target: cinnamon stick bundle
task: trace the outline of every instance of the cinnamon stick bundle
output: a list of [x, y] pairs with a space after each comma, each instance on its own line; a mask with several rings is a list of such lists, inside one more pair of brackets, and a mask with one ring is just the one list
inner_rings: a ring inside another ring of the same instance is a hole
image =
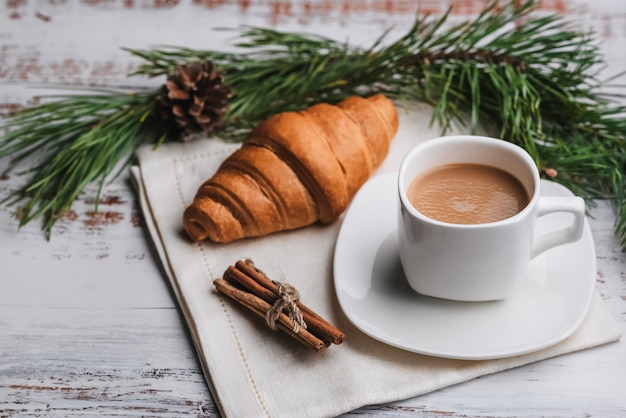
[[298, 298], [290, 301], [298, 316], [304, 321], [301, 323], [293, 318], [294, 312], [284, 307], [280, 312], [273, 313], [273, 308], [280, 308], [288, 304], [283, 300], [285, 296], [282, 290], [284, 284], [272, 281], [260, 270], [256, 268], [251, 260], [239, 260], [234, 265], [227, 268], [223, 275], [223, 279], [217, 279], [213, 282], [218, 291], [246, 307], [256, 314], [265, 318], [267, 325], [272, 327], [268, 320], [270, 315], [278, 328], [318, 353], [332, 344], [341, 344], [346, 335], [304, 304]]

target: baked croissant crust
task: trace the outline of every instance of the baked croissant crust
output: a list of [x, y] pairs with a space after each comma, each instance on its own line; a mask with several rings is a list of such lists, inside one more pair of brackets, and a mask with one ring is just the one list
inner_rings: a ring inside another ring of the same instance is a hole
[[357, 191], [388, 154], [390, 143], [398, 130], [398, 113], [392, 102], [380, 93], [368, 98], [350, 97], [335, 105], [321, 103], [298, 112], [286, 112], [275, 115], [255, 127], [237, 150], [222, 163], [217, 172], [200, 187], [191, 205], [186, 208], [183, 217], [183, 225], [191, 239], [197, 242], [207, 239], [216, 242], [229, 242], [247, 237], [262, 236], [276, 232], [304, 227], [316, 222], [329, 223], [338, 218], [345, 210]]

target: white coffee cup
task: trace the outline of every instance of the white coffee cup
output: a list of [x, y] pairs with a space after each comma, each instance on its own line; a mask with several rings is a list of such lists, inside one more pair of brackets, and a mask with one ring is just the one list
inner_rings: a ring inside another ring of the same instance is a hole
[[[467, 135], [437, 138], [423, 142], [410, 150], [402, 161], [398, 176], [399, 205], [398, 230], [400, 260], [406, 277], [411, 287], [420, 294], [440, 298], [463, 301], [486, 301], [503, 299], [509, 297], [516, 282], [523, 274], [531, 259], [556, 246], [577, 241], [582, 235], [585, 216], [585, 203], [580, 197], [543, 197], [539, 195], [540, 179], [536, 164], [524, 149], [505, 140]], [[467, 163], [491, 166], [504, 170], [517, 178], [525, 188], [530, 198], [528, 205], [515, 215], [503, 220], [480, 224], [453, 224], [432, 219], [419, 212], [411, 203], [407, 195], [407, 191], [412, 181], [421, 173], [439, 166], [457, 163]], [[573, 221], [568, 227], [539, 236], [535, 236], [535, 222], [537, 218], [553, 212], [567, 212], [573, 214]]]

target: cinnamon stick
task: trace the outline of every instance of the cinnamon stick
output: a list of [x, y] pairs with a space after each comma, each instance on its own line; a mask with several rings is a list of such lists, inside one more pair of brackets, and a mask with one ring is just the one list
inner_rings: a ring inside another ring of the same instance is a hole
[[[238, 260], [235, 264], [235, 269], [229, 268], [231, 277], [249, 290], [262, 297], [267, 296], [266, 302], [273, 303], [276, 299], [277, 285], [272, 281], [262, 272], [257, 269], [251, 262]], [[345, 334], [327, 321], [301, 302], [297, 300], [296, 304], [302, 313], [305, 321], [309, 330], [323, 340], [335, 344], [342, 344]], [[237, 270], [243, 272], [248, 277], [258, 285], [255, 286], [239, 274], [232, 272]], [[272, 297], [265, 292], [261, 291], [260, 287], [270, 291]]]
[[[262, 286], [251, 277], [235, 267], [231, 265], [224, 273], [224, 279], [232, 283], [236, 283], [238, 284], [271, 305], [273, 305], [279, 297], [276, 293]], [[320, 324], [314, 320], [316, 319], [307, 316], [298, 304], [298, 307], [302, 312], [307, 328], [307, 330], [322, 340], [326, 346], [330, 346], [333, 342], [322, 332], [320, 332]]]
[[[213, 283], [218, 291], [241, 304], [259, 316], [264, 318], [267, 311], [271, 308], [270, 304], [253, 294], [234, 287], [227, 281], [223, 279], [216, 279]], [[294, 325], [290, 318], [282, 312], [278, 318], [277, 323], [279, 328], [303, 344], [317, 352], [324, 350], [326, 346], [324, 342], [309, 332], [305, 329], [301, 328], [296, 332], [293, 331]]]

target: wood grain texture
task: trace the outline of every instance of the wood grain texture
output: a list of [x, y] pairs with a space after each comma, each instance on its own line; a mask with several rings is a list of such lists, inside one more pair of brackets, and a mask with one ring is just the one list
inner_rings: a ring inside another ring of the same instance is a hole
[[[67, 216], [56, 226], [51, 241], [46, 242], [36, 223], [20, 228], [11, 208], [0, 205], [0, 417], [27, 416], [65, 417], [84, 416], [216, 417], [220, 415], [206, 385], [191, 341], [171, 291], [153, 253], [129, 178], [126, 174], [107, 187], [99, 203], [99, 212], [94, 212], [95, 189], [88, 188]], [[158, 86], [162, 81], [125, 77], [138, 63], [120, 47], [146, 47], [163, 43], [198, 48], [226, 48], [226, 34], [211, 29], [249, 24], [314, 32], [368, 46], [386, 28], [394, 26], [390, 36], [404, 32], [417, 12], [439, 13], [453, 5], [452, 19], [460, 19], [479, 10], [485, 2], [477, 0], [360, 0], [318, 1], [238, 0], [8, 0], [0, 2], [0, 114], [37, 102], [33, 96], [58, 91], [47, 87], [65, 84], [76, 86]], [[626, 346], [621, 342], [487, 376], [426, 395], [386, 405], [365, 407], [344, 416], [409, 417], [501, 417], [505, 416], [598, 417], [626, 417]], [[626, 3], [620, 0], [544, 0], [542, 9], [564, 14], [582, 28], [593, 28], [601, 37], [608, 64], [603, 73], [611, 76], [626, 68]], [[591, 212], [590, 220], [597, 250], [597, 287], [622, 330], [626, 332], [626, 257], [613, 233], [615, 215], [609, 205], [603, 202]], [[0, 199], [22, 184], [23, 178], [14, 174], [0, 177]], [[0, 161], [0, 171], [8, 162]]]

